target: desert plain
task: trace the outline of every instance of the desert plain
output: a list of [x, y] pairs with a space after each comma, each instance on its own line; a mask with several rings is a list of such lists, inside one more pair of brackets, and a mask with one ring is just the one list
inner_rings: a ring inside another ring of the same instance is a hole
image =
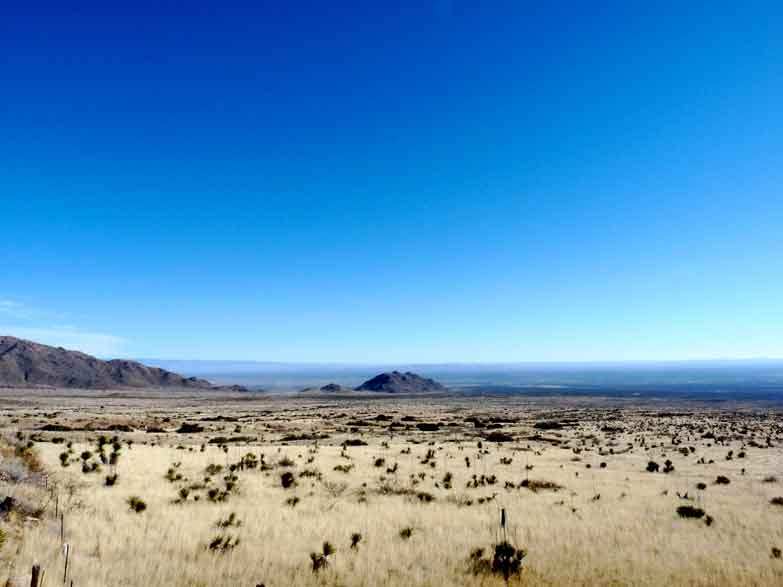
[[219, 392], [31, 390], [4, 389], [0, 391], [1, 582], [9, 586], [30, 586], [34, 564], [39, 567], [39, 585], [108, 586], [366, 586], [423, 585], [783, 585], [783, 411], [775, 403], [517, 395], [504, 397], [224, 393]]

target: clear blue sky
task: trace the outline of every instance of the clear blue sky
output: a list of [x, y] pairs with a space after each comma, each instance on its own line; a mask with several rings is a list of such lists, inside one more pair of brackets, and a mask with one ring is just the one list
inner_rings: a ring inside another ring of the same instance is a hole
[[0, 29], [0, 332], [75, 347], [104, 356], [366, 362], [397, 362], [658, 359], [783, 356], [783, 9], [779, 2], [565, 2], [550, 8], [546, 2], [190, 2], [20, 3], [4, 5]]

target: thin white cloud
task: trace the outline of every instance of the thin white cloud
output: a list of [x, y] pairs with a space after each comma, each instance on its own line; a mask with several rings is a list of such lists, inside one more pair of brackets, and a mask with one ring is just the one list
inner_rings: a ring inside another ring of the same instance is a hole
[[22, 319], [29, 319], [34, 317], [36, 313], [34, 310], [16, 301], [7, 299], [2, 299], [0, 302], [0, 315], [7, 316], [11, 318]]
[[70, 327], [57, 327], [53, 328], [37, 327], [0, 326], [0, 334], [8, 335], [30, 340], [47, 345], [63, 347], [72, 350], [76, 350], [103, 358], [112, 358], [123, 356], [122, 347], [127, 341], [123, 338], [111, 335], [84, 331]]

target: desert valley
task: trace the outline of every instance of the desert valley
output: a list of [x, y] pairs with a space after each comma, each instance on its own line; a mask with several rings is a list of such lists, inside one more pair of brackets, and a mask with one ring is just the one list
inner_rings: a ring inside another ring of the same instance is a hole
[[[774, 403], [677, 401], [665, 403], [647, 398], [499, 396], [476, 399], [455, 394], [415, 374], [386, 373], [367, 385], [378, 392], [334, 388], [285, 394], [266, 394], [205, 386], [117, 386], [113, 389], [12, 386], [0, 390], [2, 577], [6, 585], [29, 585], [34, 566], [41, 585], [69, 584], [93, 587], [108, 585], [467, 585], [660, 584], [727, 585], [779, 584], [783, 578], [783, 416]], [[40, 361], [28, 374], [48, 368]]]

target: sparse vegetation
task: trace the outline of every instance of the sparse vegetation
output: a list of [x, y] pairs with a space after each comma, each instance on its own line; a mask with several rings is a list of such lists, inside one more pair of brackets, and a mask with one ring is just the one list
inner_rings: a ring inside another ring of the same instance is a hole
[[137, 496], [131, 496], [126, 500], [130, 510], [136, 513], [140, 513], [144, 512], [147, 508], [147, 504], [143, 500]]
[[[664, 413], [648, 407], [638, 413], [598, 407], [554, 409], [547, 403], [531, 410], [493, 399], [476, 415], [476, 404], [422, 403], [416, 416], [374, 402], [303, 400], [292, 407], [278, 399], [263, 399], [276, 409], [252, 409], [244, 402], [215, 415], [206, 415], [205, 404], [172, 407], [167, 415], [157, 408], [149, 419], [112, 408], [85, 407], [47, 419], [73, 429], [67, 432], [41, 431], [42, 415], [14, 408], [13, 449], [0, 465], [0, 484], [34, 477], [25, 463], [38, 459], [51, 487], [58, 487], [59, 504], [45, 491], [39, 506], [14, 493], [3, 517], [7, 555], [17, 552], [16, 532], [6, 520], [18, 520], [36, 529], [38, 538], [20, 550], [19, 570], [43, 559], [41, 552], [57, 552], [62, 543], [52, 509], [65, 510], [64, 538], [73, 546], [75, 584], [93, 587], [105, 584], [100, 568], [111, 563], [119, 581], [131, 587], [158, 584], [161, 571], [171, 585], [289, 583], [326, 587], [338, 584], [444, 584], [476, 585], [513, 584], [700, 584], [700, 577], [722, 577], [715, 584], [770, 584], [772, 570], [781, 566], [772, 549], [780, 543], [776, 527], [783, 501], [774, 490], [783, 431], [776, 419], [731, 412]], [[660, 566], [642, 566], [638, 557], [606, 564], [598, 536], [627, 541], [642, 552], [656, 550]], [[113, 536], [133, 536], [134, 551], [150, 562], [125, 575]], [[487, 517], [503, 507], [524, 524], [507, 534], [488, 530]], [[191, 428], [180, 434], [181, 423], [199, 423], [215, 442]], [[531, 429], [532, 423], [556, 421], [563, 427]], [[677, 563], [683, 555], [695, 557], [686, 571]], [[493, 432], [508, 435], [512, 441], [493, 442]], [[514, 544], [523, 536], [532, 556]], [[437, 424], [437, 430], [420, 430], [416, 423]], [[736, 525], [734, 511], [742, 511], [743, 526]], [[622, 427], [606, 423], [622, 417]], [[688, 546], [675, 552], [669, 543]], [[735, 566], [733, 556], [749, 562]], [[156, 436], [143, 431], [158, 427]]]

